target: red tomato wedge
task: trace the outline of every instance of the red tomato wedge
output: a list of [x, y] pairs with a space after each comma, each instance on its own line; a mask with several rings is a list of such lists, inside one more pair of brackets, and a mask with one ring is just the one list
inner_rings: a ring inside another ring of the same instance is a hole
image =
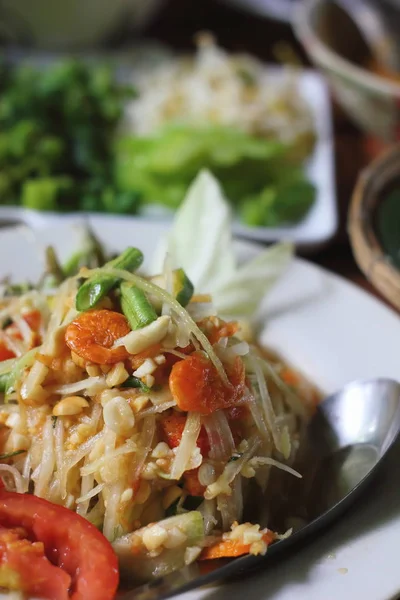
[[71, 583], [71, 577], [63, 570], [52, 564], [45, 555], [42, 542], [31, 542], [27, 531], [22, 528], [8, 529], [0, 528], [0, 586], [13, 591], [21, 591], [27, 594], [44, 598], [68, 599], [68, 593]]
[[4, 343], [0, 342], [0, 362], [15, 357], [15, 353], [8, 349]]
[[42, 317], [40, 311], [37, 310], [33, 310], [23, 315], [23, 318], [31, 329], [36, 332], [39, 330], [41, 322]]
[[119, 581], [117, 558], [109, 542], [96, 528], [83, 518], [70, 510], [29, 494], [21, 494], [0, 490], [0, 585], [12, 589], [18, 589], [26, 593], [51, 600], [113, 600]]
[[[180, 444], [187, 417], [183, 414], [178, 414], [174, 412], [160, 419], [161, 438], [168, 444], [170, 448], [175, 448]], [[197, 441], [197, 446], [199, 447], [203, 457], [208, 455], [210, 448], [209, 442], [205, 428], [202, 425]]]

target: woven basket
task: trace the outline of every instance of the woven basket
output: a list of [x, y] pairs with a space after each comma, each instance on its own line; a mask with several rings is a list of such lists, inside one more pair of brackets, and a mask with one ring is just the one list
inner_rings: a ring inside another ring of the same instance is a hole
[[400, 144], [398, 144], [373, 162], [360, 176], [354, 191], [349, 212], [348, 229], [353, 252], [358, 265], [368, 279], [387, 300], [400, 310], [400, 271], [391, 262], [384, 252], [373, 228], [373, 218], [377, 205], [383, 197], [382, 193], [398, 180], [400, 185]]

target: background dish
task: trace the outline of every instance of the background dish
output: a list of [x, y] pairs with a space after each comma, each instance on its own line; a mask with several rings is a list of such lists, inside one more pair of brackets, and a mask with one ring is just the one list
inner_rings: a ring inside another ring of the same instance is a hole
[[[337, 12], [339, 3], [325, 0], [305, 0], [294, 7], [293, 19], [294, 28], [310, 59], [325, 75], [339, 103], [353, 121], [365, 132], [373, 134], [387, 142], [391, 142], [397, 139], [399, 122], [397, 104], [400, 91], [399, 82], [376, 74], [361, 64], [352, 46], [358, 46], [354, 40], [357, 31], [348, 32], [348, 18], [343, 22], [343, 17], [347, 13]], [[376, 15], [367, 13], [367, 19], [379, 31]], [[362, 2], [360, 10], [354, 1], [353, 12], [364, 14]], [[380, 40], [376, 35], [383, 47], [387, 44], [387, 35]], [[352, 7], [352, 1], [347, 4]]]
[[[259, 315], [261, 341], [271, 346], [302, 371], [326, 393], [332, 392], [352, 379], [379, 376], [398, 378], [398, 347], [400, 336], [400, 324], [397, 315], [369, 296], [345, 281], [307, 262], [296, 259], [276, 288], [266, 300]], [[250, 600], [288, 600], [295, 597], [299, 600], [352, 600], [357, 597], [366, 600], [388, 600], [400, 591], [400, 580], [397, 562], [398, 539], [400, 534], [400, 488], [391, 484], [400, 474], [400, 445], [396, 445], [371, 490], [367, 490], [357, 505], [334, 526], [312, 543], [293, 551], [292, 555], [284, 557], [264, 574], [258, 574], [229, 588], [209, 588], [180, 596], [184, 600], [221, 600], [227, 597], [238, 600], [245, 595]], [[12, 272], [15, 279], [26, 277], [34, 280], [41, 272], [41, 250], [45, 244], [53, 243], [62, 257], [66, 257], [76, 244], [78, 233], [72, 220], [51, 224], [44, 219], [36, 232], [25, 227], [14, 229], [7, 228], [0, 232], [0, 272], [3, 276]], [[150, 257], [156, 240], [167, 231], [165, 225], [110, 217], [93, 217], [88, 219], [95, 232], [113, 249], [120, 250], [129, 244], [137, 245]], [[253, 244], [240, 242], [237, 246], [239, 258], [245, 259], [255, 255], [259, 248]], [[371, 340], [373, 344], [366, 343], [366, 330]]]
[[[316, 248], [328, 242], [337, 231], [338, 219], [335, 193], [331, 106], [327, 85], [319, 74], [309, 69], [298, 72], [299, 87], [302, 95], [310, 107], [315, 125], [316, 143], [312, 154], [306, 165], [306, 175], [316, 187], [316, 200], [304, 219], [297, 224], [277, 227], [251, 227], [235, 222], [235, 233], [258, 241], [269, 242], [280, 240], [290, 240], [300, 247], [308, 249]], [[133, 48], [129, 51], [115, 54], [106, 60], [110, 63], [118, 65], [116, 73], [119, 80], [135, 84], [135, 74], [142, 72], [145, 68], [162, 61], [167, 55], [160, 49], [150, 47], [147, 49]], [[10, 53], [9, 58], [11, 62], [26, 64], [42, 69], [49, 65], [60, 56], [43, 53], [36, 53], [29, 57], [20, 53]], [[143, 205], [143, 217], [160, 221], [170, 220], [173, 213], [162, 207]], [[266, 72], [270, 81], [280, 80], [282, 75], [282, 67], [266, 66]], [[100, 60], [102, 55], [79, 55], [87, 62]], [[9, 217], [9, 207], [0, 207], [0, 219]]]
[[[309, 70], [300, 72], [300, 89], [311, 108], [315, 119], [316, 141], [314, 151], [308, 163], [306, 171], [317, 190], [317, 195], [315, 203], [304, 220], [297, 225], [273, 228], [259, 227], [252, 228], [235, 223], [234, 230], [236, 234], [250, 238], [257, 241], [270, 242], [280, 240], [291, 240], [299, 247], [306, 248], [316, 248], [328, 242], [336, 233], [338, 222], [335, 188], [334, 167], [334, 154], [332, 132], [332, 119], [331, 106], [327, 84], [319, 73]], [[272, 72], [278, 68], [270, 67]]]

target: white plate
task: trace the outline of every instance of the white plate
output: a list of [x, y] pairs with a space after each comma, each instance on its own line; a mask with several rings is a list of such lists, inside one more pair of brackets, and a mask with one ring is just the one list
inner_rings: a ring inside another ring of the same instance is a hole
[[[273, 347], [307, 375], [328, 394], [353, 379], [380, 376], [399, 378], [400, 322], [398, 316], [375, 299], [349, 283], [305, 261], [296, 259], [286, 274], [265, 303], [260, 318], [264, 324], [260, 329], [262, 342]], [[400, 570], [398, 566], [398, 551], [400, 535], [400, 446], [396, 446], [372, 487], [366, 491], [353, 509], [325, 532], [289, 556], [281, 555], [279, 563], [265, 572], [229, 586], [207, 588], [182, 595], [182, 600], [290, 600], [388, 600], [400, 592]], [[129, 244], [138, 245], [148, 257], [165, 229], [161, 224], [136, 223], [128, 220], [93, 218], [91, 224], [96, 233], [113, 249], [120, 250]], [[0, 232], [0, 276], [13, 272], [16, 278], [27, 277], [33, 280], [40, 274], [41, 264], [33, 246], [33, 235], [27, 236], [23, 229], [5, 229]], [[43, 227], [35, 238], [38, 249], [51, 241], [65, 258], [74, 248], [76, 232], [69, 222]], [[258, 248], [250, 243], [237, 243], [240, 258], [253, 256]]]
[[[307, 172], [317, 191], [315, 203], [305, 218], [299, 224], [281, 227], [249, 227], [236, 222], [234, 228], [235, 234], [262, 242], [273, 242], [279, 240], [293, 241], [299, 248], [309, 251], [320, 247], [328, 242], [336, 233], [338, 225], [338, 216], [335, 189], [333, 139], [332, 132], [332, 114], [328, 88], [322, 76], [315, 71], [305, 70], [299, 73], [300, 92], [308, 102], [313, 112], [316, 132], [316, 143], [314, 151], [307, 164]], [[126, 79], [129, 63], [132, 69], [139, 68], [141, 61], [148, 60], [161, 61], [162, 51], [155, 48], [143, 51], [143, 56], [138, 58], [128, 53], [121, 56], [121, 71]], [[148, 208], [140, 219], [168, 221], [172, 218], [172, 213], [161, 207], [153, 207]], [[0, 220], [9, 218], [18, 213], [22, 220], [29, 219], [32, 211], [6, 206], [0, 208]], [[32, 60], [23, 56], [24, 62], [30, 60], [37, 66], [41, 67], [54, 60], [54, 56], [36, 54]], [[266, 66], [271, 79], [281, 75], [281, 67]], [[23, 58], [16, 56], [14, 60], [19, 61]]]

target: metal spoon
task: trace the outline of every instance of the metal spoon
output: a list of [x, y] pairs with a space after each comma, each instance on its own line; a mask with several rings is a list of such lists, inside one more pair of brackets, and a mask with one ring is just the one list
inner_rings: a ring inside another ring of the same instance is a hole
[[[196, 564], [121, 595], [119, 600], [161, 600], [203, 585], [239, 576], [264, 565], [279, 553], [326, 526], [342, 514], [357, 497], [369, 481], [384, 457], [397, 438], [400, 430], [400, 383], [389, 379], [376, 379], [367, 381], [355, 381], [322, 402], [304, 433], [304, 439], [296, 467], [303, 475], [303, 479], [290, 478], [290, 485], [281, 487], [276, 497], [276, 504], [279, 508], [273, 518], [269, 516], [268, 527], [282, 531], [287, 525], [287, 514], [297, 523], [297, 528], [291, 536], [273, 544], [264, 557], [247, 556], [233, 560], [205, 575], [201, 575]], [[262, 494], [257, 515], [252, 511], [252, 521], [266, 526]], [[289, 481], [287, 476], [281, 480]]]

